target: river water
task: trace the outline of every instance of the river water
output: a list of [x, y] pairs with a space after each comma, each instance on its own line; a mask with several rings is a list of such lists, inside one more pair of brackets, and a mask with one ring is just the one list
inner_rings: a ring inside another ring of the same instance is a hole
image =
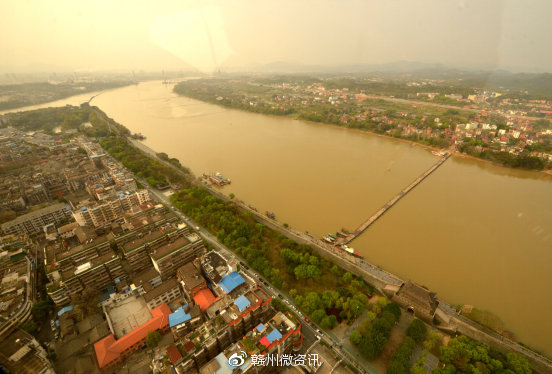
[[[145, 144], [157, 151], [176, 157], [197, 175], [219, 171], [233, 182], [222, 189], [262, 211], [273, 211], [278, 219], [297, 229], [321, 236], [344, 227], [353, 230], [387, 201], [438, 160], [423, 148], [394, 140], [331, 126], [231, 110], [175, 95], [171, 86], [154, 81], [104, 92], [91, 102], [133, 132], [141, 132], [147, 136]], [[454, 304], [470, 304], [496, 313], [522, 342], [552, 355], [552, 290], [552, 177], [540, 173], [503, 168], [474, 160], [452, 157], [383, 216], [351, 245], [371, 262], [402, 277], [427, 286], [442, 298]], [[95, 95], [91, 93], [59, 101], [55, 105], [77, 104]], [[38, 106], [55, 106], [51, 103]]]

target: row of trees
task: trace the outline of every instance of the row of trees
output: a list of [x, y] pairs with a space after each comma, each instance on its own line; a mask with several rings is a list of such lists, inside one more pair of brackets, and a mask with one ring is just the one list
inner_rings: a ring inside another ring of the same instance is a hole
[[416, 342], [410, 337], [407, 335], [399, 345], [396, 350], [392, 356], [392, 359], [388, 367], [387, 372], [389, 374], [405, 374], [410, 372], [410, 359], [416, 347]]
[[350, 340], [359, 350], [362, 356], [369, 360], [374, 360], [379, 357], [388, 341], [393, 325], [397, 322], [400, 317], [401, 313], [400, 307], [394, 303], [390, 303], [384, 298], [378, 300], [379, 306], [386, 305], [382, 308], [371, 312], [360, 327], [351, 333]]
[[201, 187], [191, 187], [173, 195], [172, 200], [175, 206], [217, 235], [217, 239], [236, 252], [254, 269], [265, 277], [275, 286], [289, 293], [295, 300], [296, 304], [308, 314], [316, 312], [314, 320], [331, 329], [337, 324], [338, 318], [353, 319], [361, 315], [368, 302], [368, 296], [374, 291], [364, 281], [342, 270], [331, 262], [314, 254], [310, 246], [298, 243], [254, 220], [253, 215], [240, 209], [232, 202], [225, 202], [214, 196], [207, 190]]
[[433, 373], [440, 374], [450, 374], [458, 372], [465, 373], [489, 373], [512, 374], [531, 374], [532, 370], [528, 361], [523, 355], [516, 353], [509, 353], [505, 355], [491, 349], [487, 346], [479, 342], [472, 340], [465, 336], [460, 336], [450, 340], [447, 346], [441, 347], [441, 360], [446, 366], [438, 368]]
[[501, 151], [488, 149], [484, 150], [480, 150], [479, 144], [473, 144], [466, 143], [458, 147], [460, 151], [469, 155], [491, 161], [509, 167], [529, 169], [537, 170], [541, 170], [552, 165], [539, 157], [531, 156], [527, 150], [519, 155], [510, 154], [509, 152], [503, 152]]
[[[414, 319], [410, 324], [406, 331], [407, 335], [399, 345], [393, 355], [387, 371], [390, 374], [399, 374], [408, 373], [410, 370], [410, 360], [415, 348], [419, 343], [423, 342], [427, 334], [427, 329], [424, 323], [418, 319]], [[423, 366], [419, 366], [423, 371], [425, 373]]]
[[35, 333], [38, 329], [44, 322], [48, 321], [48, 317], [50, 313], [54, 311], [54, 303], [49, 299], [45, 300], [41, 300], [32, 305], [31, 311], [32, 319], [23, 324], [21, 328], [29, 333]]
[[[122, 162], [123, 165], [137, 175], [138, 177], [143, 178], [151, 185], [155, 187], [159, 186], [163, 186], [169, 183], [179, 183], [186, 187], [190, 185], [189, 180], [177, 171], [166, 165], [146, 155], [134, 147], [123, 137], [110, 136], [101, 139], [100, 144], [116, 159]], [[181, 167], [182, 172], [189, 173], [187, 169]]]
[[306, 252], [300, 253], [294, 251], [288, 248], [285, 248], [280, 251], [280, 254], [288, 266], [287, 270], [290, 274], [292, 271], [297, 280], [308, 278], [313, 278], [320, 277], [322, 273], [319, 267], [320, 261], [318, 256]]

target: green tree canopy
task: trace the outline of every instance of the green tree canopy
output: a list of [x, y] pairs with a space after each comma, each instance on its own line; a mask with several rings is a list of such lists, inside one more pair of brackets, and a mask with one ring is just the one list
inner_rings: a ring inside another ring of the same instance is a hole
[[419, 343], [423, 342], [427, 334], [427, 328], [425, 324], [419, 319], [415, 318], [410, 324], [407, 329], [407, 335], [411, 337], [415, 342]]
[[517, 353], [511, 352], [506, 355], [506, 367], [511, 370], [516, 374], [531, 374], [532, 370], [527, 358]]
[[54, 310], [54, 304], [49, 300], [42, 300], [35, 303], [32, 307], [31, 312], [35, 321], [39, 321], [43, 320], [47, 318], [49, 313]]
[[352, 282], [353, 276], [350, 272], [346, 272], [343, 276], [343, 280], [348, 283]]
[[156, 347], [159, 342], [161, 338], [161, 334], [159, 332], [155, 331], [151, 331], [147, 333], [146, 339], [146, 343], [147, 347], [152, 348]]
[[361, 341], [362, 337], [361, 333], [357, 330], [355, 330], [350, 334], [349, 338], [351, 342], [355, 345], [359, 345]]
[[22, 325], [21, 328], [25, 331], [32, 334], [33, 333], [37, 330], [38, 326], [37, 325], [34, 321], [31, 320]]
[[315, 311], [311, 314], [311, 316], [312, 320], [317, 323], [320, 323], [325, 316], [326, 318], [326, 313], [323, 309], [319, 309]]

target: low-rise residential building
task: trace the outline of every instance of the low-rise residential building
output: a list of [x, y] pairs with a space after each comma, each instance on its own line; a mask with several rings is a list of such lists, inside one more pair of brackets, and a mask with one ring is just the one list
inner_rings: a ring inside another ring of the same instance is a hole
[[164, 210], [162, 205], [154, 206], [150, 203], [143, 205], [142, 211], [126, 217], [123, 223], [116, 223], [118, 226], [117, 232], [113, 232], [113, 239], [118, 246], [121, 247], [127, 243], [150, 233], [167, 224], [174, 224], [178, 222], [178, 217], [173, 213], [166, 213]]
[[72, 212], [73, 217], [78, 224], [82, 226], [86, 225], [96, 227], [104, 226], [122, 217], [129, 212], [134, 210], [139, 210], [139, 206], [149, 201], [149, 195], [147, 189], [133, 192], [125, 191], [101, 201], [94, 201], [84, 205], [76, 207]]
[[1, 225], [2, 231], [7, 234], [21, 234], [36, 235], [43, 232], [43, 227], [53, 223], [57, 225], [65, 222], [71, 218], [70, 208], [67, 204], [61, 203], [57, 203], [30, 213], [28, 213], [18, 217], [11, 221], [6, 222]]
[[145, 293], [147, 289], [151, 289], [159, 286], [162, 282], [160, 274], [152, 266], [150, 268], [142, 272], [135, 276], [134, 275], [133, 283], [136, 289], [141, 293]]
[[152, 262], [149, 253], [164, 245], [169, 243], [177, 238], [186, 234], [190, 231], [185, 224], [180, 224], [178, 228], [171, 224], [166, 224], [155, 230], [122, 245], [122, 251], [132, 270], [138, 272], [144, 269], [152, 266]]
[[103, 371], [111, 370], [121, 363], [128, 357], [145, 346], [146, 338], [148, 333], [154, 331], [164, 334], [169, 330], [169, 316], [172, 312], [165, 302], [151, 311], [151, 319], [127, 333], [118, 339], [116, 339], [113, 333], [105, 337], [94, 344], [94, 349], [99, 369]]
[[108, 286], [116, 283], [118, 279], [123, 279], [127, 277], [121, 265], [120, 259], [113, 253], [109, 253], [62, 272], [61, 279], [66, 288], [69, 295], [73, 296], [79, 294], [87, 288], [98, 290], [102, 290]]
[[198, 234], [192, 233], [179, 238], [173, 242], [151, 251], [150, 255], [154, 266], [161, 275], [162, 279], [167, 279], [175, 275], [178, 268], [200, 256], [204, 250], [204, 246]]
[[157, 287], [151, 288], [146, 284], [144, 287], [145, 291], [144, 298], [148, 306], [151, 310], [155, 308], [163, 303], [169, 303], [181, 297], [182, 295], [181, 290], [179, 284], [176, 279], [172, 278], [163, 282], [159, 285]]
[[0, 335], [7, 332], [11, 329], [16, 328], [23, 323], [30, 317], [32, 304], [31, 271], [31, 263], [25, 253], [17, 251], [21, 255], [9, 256], [2, 256], [0, 259]]
[[87, 288], [91, 288], [100, 291], [110, 285], [112, 285], [121, 280], [126, 279], [127, 275], [123, 269], [119, 258], [109, 247], [109, 243], [107, 242], [108, 247], [100, 253], [92, 251], [83, 254], [80, 258], [73, 256], [68, 260], [62, 259], [58, 265], [55, 261], [47, 266], [47, 275], [50, 281], [47, 287], [48, 293], [57, 305], [62, 305], [68, 303], [67, 299], [80, 293]]
[[[301, 324], [290, 314], [285, 314], [279, 311], [275, 316], [263, 323], [260, 323], [248, 332], [237, 342], [226, 349], [201, 367], [200, 374], [205, 374], [216, 373], [221, 370], [227, 373], [276, 373], [281, 368], [288, 365], [286, 361], [281, 361], [284, 356], [300, 349], [302, 342]], [[239, 355], [243, 355], [244, 351], [247, 356], [241, 356], [244, 360], [231, 365], [230, 358]]]
[[0, 336], [0, 367], [6, 370], [10, 373], [28, 373], [55, 374], [54, 368], [47, 357], [47, 353], [33, 336], [21, 330], [17, 330], [7, 335]]
[[232, 272], [232, 268], [229, 265], [225, 258], [222, 257], [218, 252], [214, 251], [210, 251], [203, 256], [201, 260], [201, 266], [204, 273], [207, 278], [211, 284], [218, 284], [224, 276]]
[[[48, 294], [58, 306], [64, 305], [70, 302], [71, 295], [76, 295], [85, 288], [98, 286], [105, 287], [118, 279], [123, 279], [127, 276], [122, 269], [119, 258], [115, 255], [106, 236], [87, 239], [83, 244], [67, 248], [63, 242], [57, 242], [44, 247], [44, 259], [46, 266], [46, 274], [50, 282], [46, 287]], [[76, 231], [82, 228], [77, 226]]]
[[197, 328], [202, 324], [203, 320], [201, 310], [198, 305], [192, 305], [187, 304], [180, 307], [173, 313], [169, 315], [169, 325], [175, 339], [183, 336]]
[[185, 295], [187, 296], [188, 300], [192, 300], [196, 295], [200, 291], [208, 288], [207, 283], [200, 270], [200, 261], [201, 260], [197, 259], [192, 262], [188, 263], [181, 267], [177, 269], [177, 276], [184, 290]]

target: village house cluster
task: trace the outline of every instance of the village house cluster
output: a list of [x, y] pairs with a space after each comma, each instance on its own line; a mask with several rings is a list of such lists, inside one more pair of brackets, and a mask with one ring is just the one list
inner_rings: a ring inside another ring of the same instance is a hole
[[[360, 128], [391, 136], [403, 138], [442, 148], [447, 148], [478, 156], [483, 152], [505, 152], [513, 156], [522, 155], [541, 158], [544, 162], [552, 162], [552, 128], [535, 125], [538, 116], [543, 120], [552, 113], [552, 102], [544, 100], [502, 98], [500, 93], [488, 90], [476, 90], [475, 94], [467, 95], [420, 91], [405, 96], [420, 103], [390, 101], [393, 97], [374, 95], [366, 91], [346, 88], [329, 88], [323, 83], [304, 83], [299, 81], [265, 84], [260, 84], [254, 81], [231, 80], [205, 87], [199, 96], [212, 91], [217, 101], [258, 111], [276, 114], [296, 114], [303, 119], [331, 123], [354, 128]], [[439, 98], [447, 99], [445, 107], [424, 106], [424, 102], [440, 104]], [[256, 92], [261, 85], [264, 91]]]

